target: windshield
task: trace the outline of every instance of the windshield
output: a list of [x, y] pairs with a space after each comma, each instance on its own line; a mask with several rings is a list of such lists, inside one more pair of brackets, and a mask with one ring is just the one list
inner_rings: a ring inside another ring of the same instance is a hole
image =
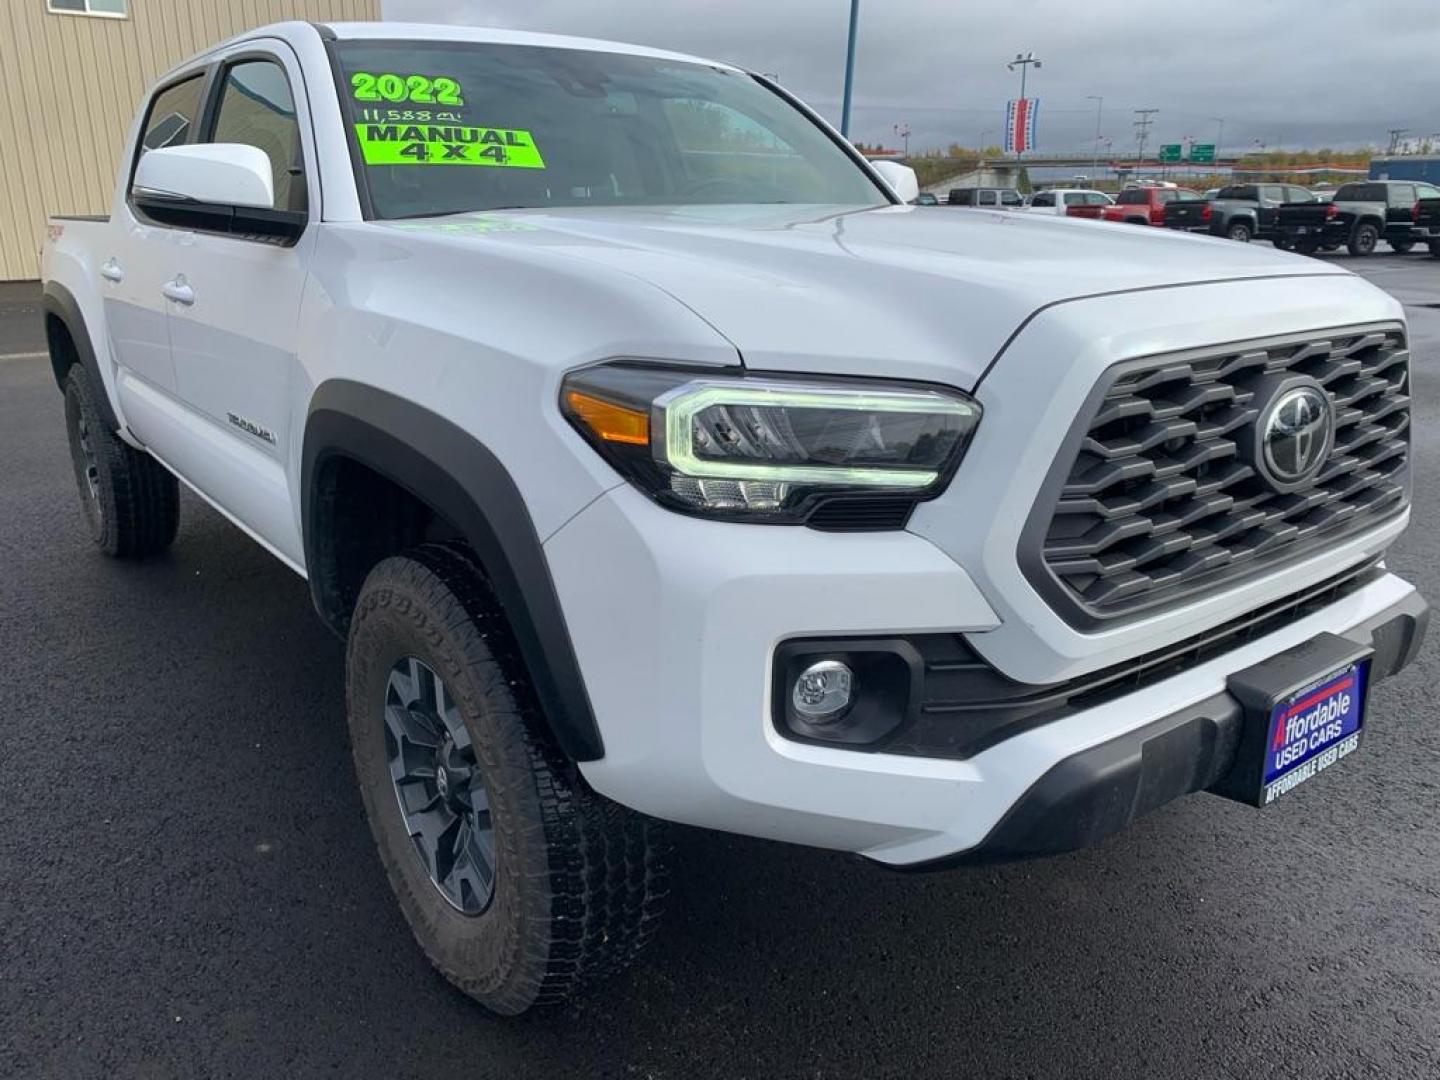
[[377, 218], [400, 218], [502, 208], [563, 206], [799, 203], [874, 206], [890, 202], [869, 177], [826, 132], [759, 81], [742, 73], [700, 64], [621, 54], [507, 44], [354, 40], [337, 44], [339, 90], [362, 184]]

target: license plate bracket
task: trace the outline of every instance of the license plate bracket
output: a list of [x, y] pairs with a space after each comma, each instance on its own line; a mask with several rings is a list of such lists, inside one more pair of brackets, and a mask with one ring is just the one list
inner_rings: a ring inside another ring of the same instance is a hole
[[1229, 677], [1228, 690], [1243, 706], [1241, 732], [1232, 769], [1210, 790], [1259, 808], [1269, 804], [1353, 752], [1359, 745], [1364, 726], [1372, 649], [1328, 632]]

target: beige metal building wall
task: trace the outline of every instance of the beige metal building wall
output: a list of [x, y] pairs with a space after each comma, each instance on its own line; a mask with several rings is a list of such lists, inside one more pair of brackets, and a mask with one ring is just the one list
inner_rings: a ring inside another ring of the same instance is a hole
[[379, 0], [128, 0], [128, 18], [49, 13], [46, 0], [0, 0], [0, 280], [30, 279], [38, 275], [37, 255], [48, 213], [106, 213], [122, 144], [141, 98], [156, 77], [186, 57], [238, 32], [266, 23], [294, 19], [329, 21], [379, 19]]

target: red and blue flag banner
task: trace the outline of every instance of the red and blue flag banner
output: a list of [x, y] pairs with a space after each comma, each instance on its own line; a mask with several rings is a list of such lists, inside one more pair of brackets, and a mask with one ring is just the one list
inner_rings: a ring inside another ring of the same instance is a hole
[[1007, 107], [1006, 134], [1005, 150], [1009, 153], [1022, 153], [1035, 147], [1036, 116], [1038, 111], [1038, 99], [1023, 98], [1009, 101]]

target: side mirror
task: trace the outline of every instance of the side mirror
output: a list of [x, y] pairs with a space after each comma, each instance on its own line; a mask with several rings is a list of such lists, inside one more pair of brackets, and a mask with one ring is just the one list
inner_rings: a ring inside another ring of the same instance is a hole
[[274, 208], [273, 176], [269, 156], [257, 147], [241, 144], [213, 143], [160, 148], [144, 152], [136, 168], [134, 186], [139, 194], [171, 200], [183, 200], [214, 205], [268, 210]]
[[892, 161], [875, 161], [870, 164], [903, 204], [912, 202], [919, 196], [919, 184], [917, 175], [912, 168]]

